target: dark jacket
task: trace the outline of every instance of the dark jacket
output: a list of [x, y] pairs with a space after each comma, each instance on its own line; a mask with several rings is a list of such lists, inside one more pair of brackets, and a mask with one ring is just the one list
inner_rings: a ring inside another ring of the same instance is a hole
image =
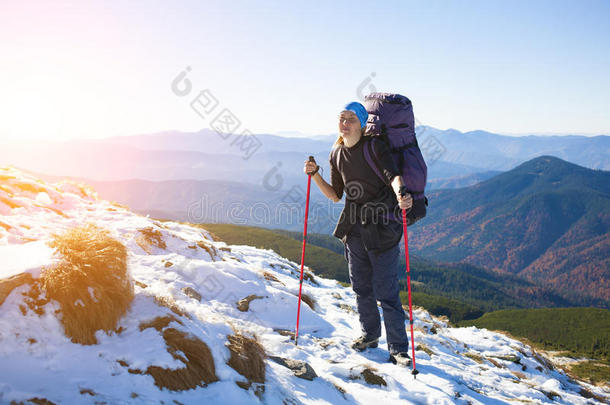
[[333, 235], [345, 242], [346, 235], [350, 232], [355, 221], [359, 221], [362, 225], [361, 229], [362, 237], [366, 250], [380, 253], [396, 245], [402, 237], [402, 223], [401, 214], [395, 194], [390, 185], [392, 180], [399, 172], [391, 156], [389, 148], [383, 142], [375, 142], [375, 153], [383, 170], [384, 182], [377, 176], [365, 159], [363, 149], [364, 143], [370, 141], [369, 137], [363, 136], [357, 144], [349, 148], [344, 145], [337, 145], [330, 153], [331, 185], [339, 198], [346, 192], [346, 203], [335, 228]]

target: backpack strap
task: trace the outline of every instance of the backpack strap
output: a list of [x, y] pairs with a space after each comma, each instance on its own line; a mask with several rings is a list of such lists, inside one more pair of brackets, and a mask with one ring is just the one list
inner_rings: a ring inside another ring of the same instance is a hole
[[[379, 162], [379, 160], [373, 144], [375, 142], [381, 142], [374, 137], [371, 137], [370, 140], [363, 145], [365, 159], [376, 174], [382, 181], [385, 185], [386, 178], [383, 174], [383, 170]], [[413, 146], [413, 143], [408, 144], [400, 148], [394, 148], [398, 150], [403, 150], [409, 147], [417, 146], [416, 140]], [[413, 199], [421, 194], [423, 197], [423, 192], [416, 192], [412, 190], [406, 190], [413, 195]], [[399, 167], [402, 167], [404, 157], [401, 153], [399, 156], [400, 160], [399, 164], [400, 163]], [[395, 150], [391, 149], [392, 153]], [[400, 173], [399, 176], [403, 176]]]
[[379, 163], [378, 158], [376, 154], [375, 149], [373, 146], [373, 142], [375, 141], [375, 137], [370, 137], [369, 141], [364, 143], [363, 147], [364, 155], [365, 159], [369, 165], [375, 173], [382, 181], [385, 184], [386, 179], [383, 175], [383, 171]]

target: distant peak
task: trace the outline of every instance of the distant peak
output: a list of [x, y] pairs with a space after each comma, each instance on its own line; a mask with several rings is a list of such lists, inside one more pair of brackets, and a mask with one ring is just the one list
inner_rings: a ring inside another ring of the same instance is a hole
[[544, 166], [553, 165], [579, 166], [561, 159], [557, 157], [549, 155], [544, 155], [542, 156], [536, 157], [530, 160], [523, 163], [522, 166], [528, 165], [532, 166], [537, 165], [546, 165]]
[[583, 175], [587, 176], [595, 172], [594, 170], [569, 162], [557, 157], [548, 155], [543, 155], [532, 159], [523, 163], [507, 173], [514, 172], [526, 172], [542, 174], [545, 173], [554, 175], [558, 175], [560, 173], [578, 173], [582, 176]]

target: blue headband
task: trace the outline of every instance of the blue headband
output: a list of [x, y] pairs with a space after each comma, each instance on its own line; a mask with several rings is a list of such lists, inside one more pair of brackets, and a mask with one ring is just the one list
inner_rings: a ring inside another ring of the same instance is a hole
[[365, 128], [368, 117], [368, 114], [365, 107], [360, 103], [358, 102], [351, 102], [344, 107], [344, 112], [345, 110], [354, 112], [357, 116], [361, 124], [361, 128]]

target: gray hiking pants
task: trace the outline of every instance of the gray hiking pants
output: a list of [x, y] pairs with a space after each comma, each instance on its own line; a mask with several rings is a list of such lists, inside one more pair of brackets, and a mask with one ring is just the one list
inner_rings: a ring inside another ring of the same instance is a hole
[[348, 262], [349, 274], [353, 289], [357, 296], [357, 305], [362, 332], [368, 338], [377, 338], [381, 336], [381, 324], [377, 301], [381, 302], [389, 352], [394, 353], [408, 350], [408, 340], [405, 327], [405, 314], [399, 296], [398, 271], [398, 261], [399, 249], [398, 244], [391, 248], [378, 254], [365, 251], [360, 232], [360, 224], [356, 223], [347, 235], [345, 246], [345, 255]]

